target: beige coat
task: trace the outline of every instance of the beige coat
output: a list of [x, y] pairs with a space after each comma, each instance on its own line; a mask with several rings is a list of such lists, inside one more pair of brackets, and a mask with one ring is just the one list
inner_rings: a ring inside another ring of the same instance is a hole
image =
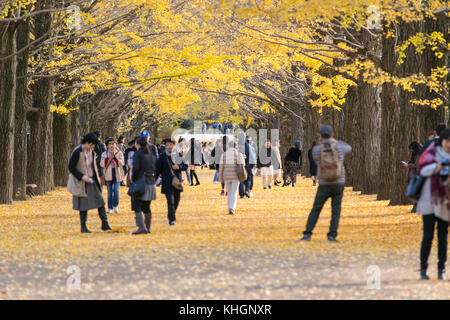
[[[82, 180], [78, 180], [74, 175], [70, 173], [67, 185], [68, 190], [73, 196], [82, 198], [87, 197], [86, 190], [85, 182]], [[81, 151], [79, 150], [80, 146], [76, 147], [73, 152], [80, 152], [79, 159], [75, 168], [84, 175], [87, 175], [87, 169], [86, 160], [84, 154], [83, 148], [81, 145]], [[93, 162], [94, 172], [94, 178], [99, 182], [100, 182], [97, 165], [95, 159], [96, 154], [92, 151]]]
[[237, 166], [240, 165], [245, 164], [245, 162], [242, 154], [235, 149], [230, 149], [222, 154], [219, 164], [219, 180], [222, 184], [226, 181], [231, 181], [240, 182], [237, 174]]
[[[123, 167], [125, 163], [123, 153], [119, 150], [115, 155], [116, 159], [119, 161], [115, 162], [116, 177], [116, 181], [120, 182], [124, 180], [124, 174]], [[109, 164], [107, 169], [105, 170], [104, 174], [106, 181], [112, 181], [112, 175], [113, 165]], [[102, 168], [106, 168], [105, 161], [107, 158], [109, 163], [108, 153], [109, 151], [108, 150], [102, 154], [102, 158], [100, 164]]]

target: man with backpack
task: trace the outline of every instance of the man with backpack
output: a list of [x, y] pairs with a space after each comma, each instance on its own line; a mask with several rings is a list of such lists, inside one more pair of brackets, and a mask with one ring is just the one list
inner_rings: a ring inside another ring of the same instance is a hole
[[333, 137], [332, 127], [324, 125], [320, 130], [321, 139], [319, 144], [313, 148], [312, 153], [313, 159], [318, 165], [319, 186], [316, 195], [313, 207], [309, 215], [307, 222], [306, 229], [303, 233], [302, 241], [311, 241], [312, 232], [316, 224], [323, 207], [328, 198], [332, 198], [332, 216], [329, 231], [327, 237], [330, 242], [336, 242], [337, 232], [340, 216], [341, 206], [345, 184], [345, 171], [343, 163], [345, 155], [353, 149], [346, 143], [342, 141], [336, 141]]

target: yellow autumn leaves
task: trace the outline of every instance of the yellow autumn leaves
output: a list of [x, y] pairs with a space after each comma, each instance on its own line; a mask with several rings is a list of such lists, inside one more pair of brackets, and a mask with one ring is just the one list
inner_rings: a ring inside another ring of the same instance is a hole
[[299, 239], [315, 196], [315, 188], [309, 179], [301, 178], [295, 188], [275, 187], [271, 190], [262, 190], [260, 177], [255, 177], [254, 199], [238, 199], [236, 216], [227, 215], [226, 197], [220, 196], [220, 185], [212, 183], [213, 172], [205, 169], [199, 172], [201, 186], [185, 188], [177, 215], [177, 226], [168, 227], [166, 200], [158, 191], [157, 199], [151, 206], [153, 217], [150, 235], [132, 236], [131, 232], [135, 230], [134, 214], [130, 210], [129, 198], [126, 194], [126, 188], [121, 188], [120, 213], [108, 215], [113, 232], [101, 232], [97, 211], [88, 212], [88, 226], [93, 234], [80, 234], [79, 213], [72, 211], [71, 196], [62, 188], [43, 196], [37, 197], [30, 201], [0, 206], [0, 256], [10, 262], [19, 261], [30, 264], [37, 260], [56, 264], [71, 261], [94, 259], [98, 256], [111, 256], [130, 257], [154, 250], [195, 251], [204, 248], [219, 250], [264, 250], [268, 252], [301, 252], [307, 254], [330, 254], [355, 260], [362, 255], [385, 257], [410, 255], [418, 252], [421, 236], [421, 224], [418, 216], [410, 213], [411, 206], [388, 207], [386, 201], [375, 201], [375, 196], [367, 196], [346, 190], [344, 198], [339, 233], [339, 243], [331, 244], [326, 241], [330, 216], [330, 203], [326, 204], [310, 243], [301, 243]]

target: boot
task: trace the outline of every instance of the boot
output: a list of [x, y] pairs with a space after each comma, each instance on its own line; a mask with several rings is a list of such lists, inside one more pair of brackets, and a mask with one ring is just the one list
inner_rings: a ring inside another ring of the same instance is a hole
[[88, 229], [86, 225], [87, 219], [87, 212], [81, 212], [80, 210], [80, 217], [81, 229], [81, 233], [91, 233]]
[[446, 280], [446, 272], [445, 268], [442, 269], [438, 268], [438, 280]]
[[144, 214], [145, 216], [145, 226], [149, 234], [150, 232], [151, 234], [151, 221], [152, 217], [151, 213], [147, 213], [149, 214]]
[[421, 269], [420, 273], [422, 281], [423, 280], [429, 280], [429, 278], [427, 274], [427, 269], [425, 268], [426, 269]]
[[138, 230], [132, 233], [133, 235], [146, 234], [148, 233], [148, 231], [145, 226], [144, 221], [144, 216], [142, 212], [135, 212], [135, 216], [137, 227], [138, 225]]
[[108, 220], [106, 212], [105, 207], [103, 207], [98, 209], [98, 213], [101, 220], [102, 221], [101, 230], [105, 231], [110, 230], [112, 230], [108, 222]]

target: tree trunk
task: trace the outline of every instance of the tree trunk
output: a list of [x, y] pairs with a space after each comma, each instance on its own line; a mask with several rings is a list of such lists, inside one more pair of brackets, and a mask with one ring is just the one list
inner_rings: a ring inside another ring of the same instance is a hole
[[[400, 108], [398, 100], [399, 88], [395, 87], [392, 83], [385, 83], [382, 88], [381, 97], [381, 114], [382, 118], [381, 125], [381, 143], [382, 157], [380, 157], [379, 180], [377, 196], [377, 200], [387, 200], [391, 198], [393, 187], [393, 177], [398, 167], [398, 163], [395, 163], [396, 159], [396, 148], [400, 141], [398, 141], [398, 135], [400, 115]], [[382, 69], [387, 73], [392, 74], [395, 68], [397, 59], [395, 51], [395, 43], [396, 39], [393, 37], [382, 37]], [[384, 26], [384, 30], [383, 34], [387, 34], [387, 29], [392, 27]]]
[[[16, 66], [17, 62], [16, 55], [12, 57], [0, 62], [0, 141], [2, 141], [2, 150], [0, 153], [0, 203], [9, 204], [13, 201], [13, 172], [14, 150], [14, 113], [16, 94]], [[16, 45], [15, 32], [16, 28], [14, 24], [10, 23], [0, 23], [0, 57], [5, 57], [14, 53], [16, 49]]]
[[[17, 74], [17, 86], [16, 91], [15, 114], [14, 157], [14, 198], [18, 200], [26, 200], [27, 169], [27, 130], [26, 126], [27, 112], [28, 107], [27, 102], [28, 93], [27, 88], [28, 83], [27, 78], [29, 50], [25, 50], [24, 52], [18, 55]], [[20, 23], [17, 32], [17, 51], [29, 44], [30, 28], [29, 19]]]
[[[399, 109], [400, 115], [397, 134], [397, 141], [393, 145], [395, 152], [392, 159], [394, 167], [394, 171], [391, 175], [391, 183], [393, 184], [390, 205], [402, 205], [410, 203], [406, 197], [407, 178], [408, 178], [407, 170], [400, 165], [401, 161], [408, 161], [410, 157], [410, 152], [408, 149], [410, 142], [419, 140], [419, 134], [420, 130], [419, 123], [419, 107], [411, 104], [411, 99], [420, 97], [420, 92], [410, 92], [400, 89], [398, 97]], [[421, 72], [422, 56], [416, 52], [411, 45], [406, 51], [406, 56], [404, 61], [400, 66], [398, 74], [402, 76]], [[421, 22], [413, 23], [400, 23], [400, 34], [399, 39], [401, 43], [421, 30], [420, 26]]]
[[54, 180], [55, 186], [66, 186], [68, 178], [68, 171], [67, 167], [72, 149], [71, 148], [71, 116], [69, 115], [54, 114], [53, 125], [53, 134], [54, 138], [53, 153]]
[[[40, 78], [32, 85], [33, 107], [39, 112], [34, 112], [31, 118], [30, 129], [30, 133], [29, 164], [28, 169], [29, 181], [37, 185], [36, 194], [43, 194], [54, 188], [53, 161], [53, 134], [52, 130], [53, 124], [53, 115], [50, 110], [51, 104], [53, 100], [53, 78]], [[49, 13], [43, 13], [35, 16], [35, 38], [39, 38], [43, 36], [50, 30], [52, 22], [52, 15]], [[43, 48], [36, 59], [46, 60], [51, 54]], [[49, 1], [43, 1], [38, 3], [44, 8], [48, 7]]]

